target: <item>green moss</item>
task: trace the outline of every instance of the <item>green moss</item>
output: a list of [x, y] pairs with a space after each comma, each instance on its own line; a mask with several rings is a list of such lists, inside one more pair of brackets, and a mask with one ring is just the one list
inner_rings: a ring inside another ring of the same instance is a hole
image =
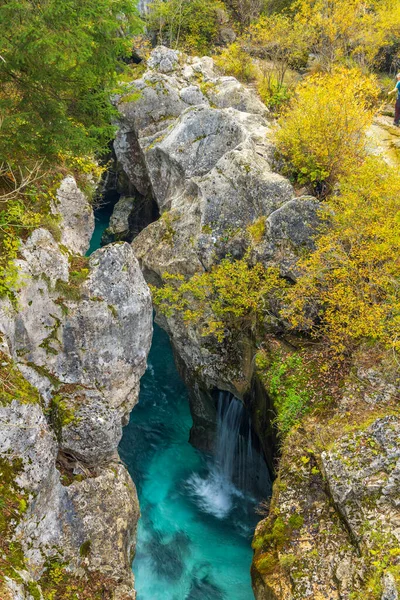
[[56, 377], [45, 367], [36, 364], [32, 362], [27, 362], [26, 364], [40, 375], [47, 378], [50, 382], [55, 388], [59, 387], [61, 385], [61, 381]]
[[61, 324], [61, 320], [57, 316], [50, 314], [54, 321], [54, 325], [45, 327], [50, 330], [49, 335], [44, 339], [40, 345], [40, 347], [44, 348], [48, 354], [52, 354], [57, 355], [58, 351], [54, 346], [55, 343], [60, 344], [57, 333], [59, 328]]
[[87, 540], [81, 545], [80, 550], [80, 556], [82, 557], [88, 557], [91, 551], [91, 541], [89, 540]]
[[19, 582], [23, 582], [17, 571], [24, 569], [24, 556], [20, 542], [13, 539], [13, 535], [17, 526], [28, 507], [28, 494], [16, 484], [16, 479], [22, 470], [23, 466], [22, 459], [8, 459], [4, 457], [0, 457], [0, 581], [6, 576]]
[[302, 357], [297, 353], [286, 355], [278, 351], [275, 356], [269, 356], [261, 352], [256, 355], [256, 366], [269, 394], [273, 400], [275, 409], [277, 413], [276, 422], [279, 432], [283, 436], [287, 435], [292, 428], [300, 423], [302, 418], [311, 410], [313, 395], [309, 383], [312, 376], [312, 369], [308, 364], [306, 368]]
[[65, 315], [68, 311], [68, 307], [65, 305], [64, 300], [68, 300], [76, 302], [82, 299], [82, 291], [81, 286], [90, 274], [90, 269], [88, 268], [89, 262], [89, 258], [75, 255], [70, 255], [69, 260], [69, 265], [70, 269], [69, 274], [69, 280], [68, 282], [58, 279], [55, 286], [55, 290], [60, 295], [57, 301]]
[[172, 246], [174, 242], [174, 239], [176, 232], [172, 225], [174, 220], [174, 219], [169, 212], [164, 212], [161, 217], [165, 226], [165, 231], [163, 235], [163, 240], [167, 242], [168, 244]]
[[33, 600], [41, 600], [41, 596], [40, 591], [38, 585], [34, 582], [29, 582], [26, 586], [26, 591], [32, 596]]
[[298, 561], [298, 558], [293, 554], [284, 554], [279, 557], [279, 563], [283, 570], [288, 571], [289, 571], [295, 566]]
[[135, 91], [131, 93], [123, 96], [120, 101], [121, 103], [125, 103], [136, 102], [143, 97], [143, 95], [141, 91]]
[[63, 392], [62, 388], [60, 388], [59, 392], [52, 397], [47, 413], [54, 431], [58, 439], [60, 440], [62, 435], [62, 428], [76, 421], [76, 417], [73, 409], [68, 402], [66, 396]]
[[277, 564], [277, 560], [272, 554], [266, 553], [258, 557], [255, 562], [258, 571], [264, 575], [267, 575], [271, 573], [275, 570]]
[[0, 404], [5, 405], [11, 403], [14, 399], [24, 404], [31, 403], [41, 403], [42, 401], [41, 397], [37, 389], [30, 384], [23, 376], [19, 370], [14, 364], [12, 360], [4, 353], [0, 351]]
[[54, 557], [47, 560], [44, 572], [38, 582], [43, 595], [44, 600], [111, 600], [113, 591], [117, 585], [116, 581], [97, 571], [91, 571], [80, 577], [76, 576], [69, 570], [67, 565], [58, 558]]
[[112, 314], [114, 318], [117, 318], [118, 316], [118, 312], [115, 307], [116, 306], [110, 305], [108, 305], [108, 308]]
[[247, 230], [250, 235], [251, 239], [256, 243], [260, 243], [263, 238], [265, 234], [266, 228], [266, 219], [263, 215], [252, 224], [253, 225], [248, 226]]
[[164, 133], [163, 135], [161, 135], [155, 139], [150, 144], [147, 148], [147, 150], [151, 150], [152, 149], [158, 144], [162, 142], [166, 136]]
[[293, 513], [289, 518], [288, 523], [289, 527], [293, 530], [299, 529], [303, 526], [304, 522], [304, 518], [300, 515], [296, 513]]

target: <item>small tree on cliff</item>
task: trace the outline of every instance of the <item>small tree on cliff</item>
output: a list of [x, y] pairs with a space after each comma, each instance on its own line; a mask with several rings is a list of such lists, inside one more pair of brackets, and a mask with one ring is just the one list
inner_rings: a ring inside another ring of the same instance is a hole
[[359, 165], [365, 155], [365, 131], [372, 120], [375, 104], [379, 91], [373, 76], [364, 76], [356, 69], [337, 69], [332, 73], [315, 75], [308, 78], [298, 87], [296, 95], [281, 117], [276, 134], [276, 142], [278, 150], [285, 161], [287, 173], [292, 176], [301, 184], [312, 184], [316, 192], [325, 194], [330, 192], [340, 177], [350, 172]]

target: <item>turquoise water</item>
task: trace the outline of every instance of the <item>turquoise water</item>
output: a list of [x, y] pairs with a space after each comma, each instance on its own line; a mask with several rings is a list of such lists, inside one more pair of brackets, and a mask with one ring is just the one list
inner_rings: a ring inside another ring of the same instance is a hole
[[[136, 557], [133, 564], [138, 600], [253, 600], [250, 577], [250, 566], [252, 558], [251, 539], [257, 520], [254, 501], [240, 492], [219, 473], [213, 460], [193, 448], [188, 441], [192, 422], [186, 389], [176, 370], [168, 336], [156, 325], [146, 373], [142, 379], [139, 403], [134, 409], [120, 445], [120, 454], [137, 486], [141, 510], [138, 528]], [[108, 225], [112, 208], [106, 206], [96, 212], [96, 227], [88, 254], [100, 247], [102, 233]]]
[[112, 207], [106, 206], [95, 212], [95, 230], [94, 230], [87, 255], [88, 256], [91, 254], [101, 246], [101, 239], [104, 232], [107, 228], [109, 224], [110, 219], [112, 212]]
[[139, 403], [133, 411], [120, 446], [120, 455], [127, 466], [137, 486], [142, 513], [138, 529], [137, 552], [133, 565], [139, 600], [253, 600], [250, 575], [252, 533], [257, 520], [253, 503], [233, 487], [215, 485], [212, 476], [214, 463], [187, 443], [192, 422], [185, 388], [176, 371], [168, 336], [155, 325], [153, 345], [150, 353], [148, 370], [142, 380]]

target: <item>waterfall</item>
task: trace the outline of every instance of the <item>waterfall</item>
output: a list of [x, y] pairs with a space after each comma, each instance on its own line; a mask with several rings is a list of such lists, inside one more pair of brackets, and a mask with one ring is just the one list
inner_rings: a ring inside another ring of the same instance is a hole
[[204, 478], [197, 474], [193, 474], [187, 483], [202, 509], [220, 518], [225, 518], [231, 510], [236, 499], [246, 496], [252, 496], [259, 499], [269, 496], [271, 491], [271, 482], [269, 472], [261, 453], [256, 447], [251, 421], [242, 402], [227, 392], [220, 392], [218, 397], [217, 416], [217, 431], [215, 457], [211, 465], [208, 475]]

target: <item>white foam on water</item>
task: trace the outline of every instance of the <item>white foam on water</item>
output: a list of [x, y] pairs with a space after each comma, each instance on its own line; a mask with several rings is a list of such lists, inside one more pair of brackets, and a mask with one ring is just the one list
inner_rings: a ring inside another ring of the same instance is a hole
[[214, 468], [205, 479], [199, 475], [194, 473], [187, 481], [187, 487], [189, 492], [194, 499], [197, 505], [202, 511], [212, 515], [219, 519], [223, 519], [227, 517], [231, 511], [234, 505], [234, 498], [243, 495], [217, 468]]

